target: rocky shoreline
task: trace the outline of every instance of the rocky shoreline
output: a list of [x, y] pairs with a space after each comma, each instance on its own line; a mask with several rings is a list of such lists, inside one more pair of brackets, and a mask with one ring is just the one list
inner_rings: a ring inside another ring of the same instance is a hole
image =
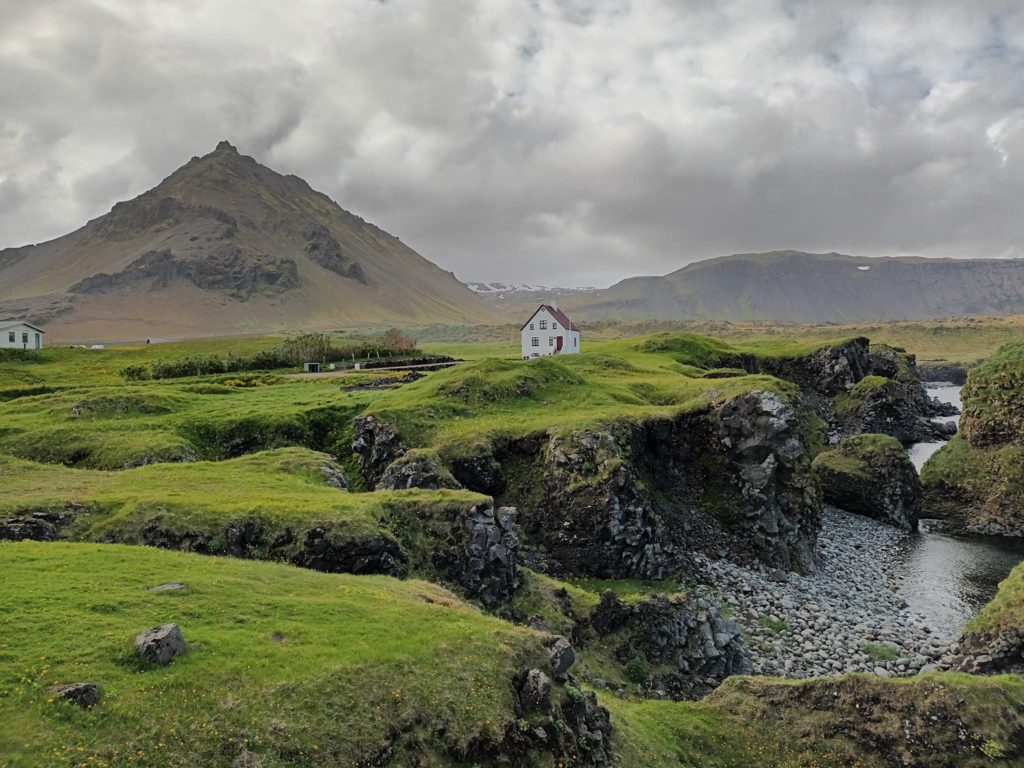
[[900, 594], [900, 569], [909, 533], [876, 521], [827, 506], [818, 543], [818, 565], [814, 572], [804, 575], [763, 568], [748, 568], [702, 556], [697, 559], [699, 591], [731, 608], [731, 615], [745, 627], [754, 673], [792, 678], [865, 672], [884, 677], [905, 677], [953, 665], [955, 646], [937, 636], [922, 617], [910, 611]]

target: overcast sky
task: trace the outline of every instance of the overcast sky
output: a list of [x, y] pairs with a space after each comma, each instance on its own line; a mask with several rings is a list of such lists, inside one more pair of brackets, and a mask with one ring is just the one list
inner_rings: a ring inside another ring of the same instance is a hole
[[736, 252], [790, 248], [876, 255], [1024, 256], [1024, 15], [1019, 1], [871, 2], [864, 0], [532, 0], [0, 0], [0, 247], [39, 242], [62, 234], [151, 187], [178, 166], [225, 138], [277, 171], [295, 173], [464, 279], [602, 286], [627, 275], [666, 273], [697, 259]]

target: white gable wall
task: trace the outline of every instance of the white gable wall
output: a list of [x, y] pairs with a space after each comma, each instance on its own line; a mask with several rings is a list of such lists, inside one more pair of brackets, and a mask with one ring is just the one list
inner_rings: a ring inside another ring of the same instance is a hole
[[17, 349], [37, 349], [42, 347], [43, 332], [29, 325], [22, 323], [4, 324], [0, 329], [0, 348]]
[[[545, 307], [541, 307], [523, 328], [521, 332], [521, 349], [523, 358], [546, 356], [557, 354], [574, 354], [580, 352], [580, 333], [563, 326]], [[558, 337], [562, 337], [562, 350], [558, 349]]]

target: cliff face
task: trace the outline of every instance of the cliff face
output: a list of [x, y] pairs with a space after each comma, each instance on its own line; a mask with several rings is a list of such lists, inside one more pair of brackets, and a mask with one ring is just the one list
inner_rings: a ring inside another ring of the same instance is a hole
[[[758, 390], [720, 405], [669, 417], [611, 424], [560, 434], [554, 431], [496, 444], [473, 456], [451, 461], [450, 473], [467, 489], [494, 495], [519, 510], [518, 522], [533, 549], [533, 561], [542, 561], [552, 571], [610, 578], [635, 577], [661, 578], [687, 565], [687, 552], [709, 548], [729, 550], [736, 558], [761, 560], [774, 566], [803, 571], [812, 569], [814, 544], [820, 524], [820, 498], [809, 466], [808, 437], [796, 410], [772, 392]], [[364, 473], [373, 482], [383, 482], [411, 461], [400, 436], [389, 422], [372, 417], [357, 417], [355, 448]], [[432, 483], [439, 473], [435, 469], [417, 474]]]
[[51, 338], [125, 338], [208, 335], [389, 322], [486, 322], [500, 319], [465, 286], [389, 234], [345, 210], [297, 177], [277, 174], [223, 141], [211, 154], [194, 158], [151, 190], [131, 200], [115, 204], [109, 213], [52, 242], [0, 251], [0, 314], [25, 315], [46, 325]]
[[927, 505], [941, 516], [951, 528], [972, 532], [1024, 536], [1024, 342], [1014, 342], [1003, 347], [989, 360], [969, 372], [967, 383], [962, 390], [963, 410], [961, 433], [931, 458], [921, 472]]

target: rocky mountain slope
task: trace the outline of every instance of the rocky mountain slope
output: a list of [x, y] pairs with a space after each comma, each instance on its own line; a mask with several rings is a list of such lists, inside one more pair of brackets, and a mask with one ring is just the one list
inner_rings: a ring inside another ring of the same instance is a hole
[[222, 141], [212, 153], [192, 159], [153, 189], [132, 200], [116, 204], [111, 211], [66, 236], [43, 244], [0, 250], [0, 315], [25, 316], [45, 325], [52, 339], [136, 339], [152, 336], [203, 336], [386, 323], [436, 322], [469, 323], [493, 321], [497, 317], [464, 285], [391, 235], [343, 209], [298, 177], [278, 174]]
[[916, 319], [956, 316], [1013, 314], [1024, 311], [1024, 260], [895, 258], [871, 258], [789, 251], [735, 255], [696, 262], [666, 276], [632, 277], [602, 291], [564, 297], [562, 304], [576, 319], [661, 320], [699, 319], [733, 321], [781, 320], [799, 322], [841, 322]]

